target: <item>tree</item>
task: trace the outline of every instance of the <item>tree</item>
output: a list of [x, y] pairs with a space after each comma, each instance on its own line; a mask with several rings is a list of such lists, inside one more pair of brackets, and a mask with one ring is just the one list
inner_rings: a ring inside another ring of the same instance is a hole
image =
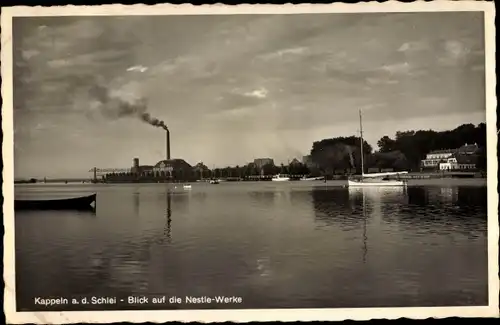
[[289, 173], [292, 175], [303, 175], [308, 174], [309, 170], [308, 172], [307, 166], [306, 166], [302, 163], [290, 163], [288, 167]]
[[250, 172], [250, 176], [259, 176], [260, 174], [260, 172], [256, 165], [254, 163], [250, 163], [249, 165], [248, 163], [248, 168]]
[[379, 148], [380, 152], [389, 152], [395, 150], [396, 146], [396, 141], [392, 139], [387, 136], [383, 136], [377, 143], [377, 144]]
[[348, 147], [344, 143], [331, 141], [325, 141], [323, 142], [318, 142], [313, 145], [313, 149], [311, 151], [311, 157], [314, 163], [316, 163], [322, 172], [328, 174], [332, 174], [338, 169], [344, 169], [349, 168], [350, 163], [348, 162], [349, 158], [349, 154]]
[[[332, 174], [337, 170], [344, 170], [344, 172], [351, 168], [356, 168], [360, 173], [361, 169], [361, 143], [359, 138], [354, 136], [350, 136], [348, 137], [340, 137], [321, 140], [313, 143], [313, 147], [311, 151], [311, 157], [314, 163], [316, 163], [322, 173]], [[363, 154], [365, 157], [370, 155], [373, 149], [366, 141], [363, 141]]]
[[276, 167], [272, 164], [266, 164], [262, 166], [262, 169], [263, 175], [268, 176], [273, 175], [274, 173], [274, 167]]
[[409, 166], [408, 161], [405, 155], [400, 151], [391, 151], [389, 152], [377, 152], [367, 157], [367, 165], [377, 168], [380, 170], [385, 169], [389, 169], [387, 168], [398, 170], [408, 170]]

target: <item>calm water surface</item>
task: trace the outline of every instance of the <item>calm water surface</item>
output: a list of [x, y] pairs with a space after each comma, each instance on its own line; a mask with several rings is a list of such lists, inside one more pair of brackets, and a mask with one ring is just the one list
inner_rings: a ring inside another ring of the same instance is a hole
[[[19, 310], [45, 310], [34, 304], [34, 297], [93, 295], [124, 297], [135, 294], [177, 296], [208, 296], [225, 295], [242, 297], [243, 303], [235, 305], [149, 305], [136, 308], [292, 308], [487, 305], [487, 225], [486, 186], [456, 185], [354, 190], [317, 182], [193, 184], [190, 191], [171, 184], [113, 185], [24, 185], [16, 187], [16, 197], [62, 197], [98, 192], [97, 212], [19, 212], [15, 215], [17, 304]], [[82, 306], [88, 309], [125, 308], [121, 306]], [[64, 310], [79, 308], [64, 306]]]

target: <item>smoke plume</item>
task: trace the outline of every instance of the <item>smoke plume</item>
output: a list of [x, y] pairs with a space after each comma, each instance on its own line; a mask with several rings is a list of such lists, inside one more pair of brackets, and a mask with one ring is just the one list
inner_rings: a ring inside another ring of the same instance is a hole
[[151, 117], [151, 115], [150, 114], [145, 112], [140, 114], [140, 118], [145, 122], [156, 127], [160, 127], [164, 129], [165, 130], [167, 130], [167, 126], [165, 125], [163, 121], [156, 119], [158, 118]]
[[97, 102], [100, 110], [103, 115], [109, 118], [136, 117], [152, 126], [160, 127], [167, 131], [167, 127], [164, 122], [150, 115], [147, 111], [148, 102], [145, 98], [136, 96], [132, 92], [124, 91], [123, 89], [110, 91], [112, 90], [100, 85], [96, 85], [89, 90], [89, 93], [91, 99]]

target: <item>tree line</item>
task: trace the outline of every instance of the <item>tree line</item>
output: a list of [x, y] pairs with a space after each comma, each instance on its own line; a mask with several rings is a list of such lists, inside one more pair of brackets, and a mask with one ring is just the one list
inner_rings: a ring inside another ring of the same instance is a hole
[[[394, 138], [384, 135], [377, 143], [379, 150], [374, 152], [372, 147], [364, 140], [363, 145], [363, 154], [365, 171], [370, 168], [381, 170], [386, 169], [416, 171], [420, 170], [420, 163], [431, 150], [457, 149], [466, 144], [476, 144], [480, 148], [477, 157], [477, 169], [486, 170], [486, 123], [481, 123], [477, 125], [471, 124], [464, 124], [452, 130], [443, 131], [425, 130], [419, 130], [397, 131]], [[346, 172], [355, 168], [356, 173], [361, 173], [361, 144], [360, 137], [352, 136], [348, 137], [337, 137], [314, 142], [310, 154], [315, 165], [324, 173], [333, 173], [340, 170]]]
[[197, 164], [194, 168], [198, 178], [242, 178], [262, 176], [270, 176], [278, 174], [297, 175], [307, 175], [311, 173], [305, 164], [298, 162], [286, 165], [281, 163], [279, 166], [272, 164], [266, 164], [260, 167], [253, 163], [250, 163], [243, 166], [239, 166], [209, 169], [201, 163]]
[[[421, 160], [425, 158], [426, 154], [434, 150], [457, 149], [466, 144], [476, 144], [479, 148], [476, 167], [481, 170], [486, 170], [486, 123], [481, 123], [477, 125], [471, 124], [463, 124], [452, 130], [443, 131], [425, 130], [416, 130], [398, 131], [393, 138], [386, 135], [378, 140], [377, 145], [379, 149], [375, 151], [369, 143], [363, 140], [363, 159], [365, 171], [369, 170], [420, 171]], [[194, 167], [199, 178], [217, 178], [234, 177], [243, 178], [253, 176], [268, 176], [278, 174], [319, 176], [324, 175], [361, 173], [361, 140], [359, 136], [329, 138], [314, 142], [310, 151], [311, 163], [307, 165], [296, 161], [288, 165], [279, 165], [269, 164], [259, 167], [252, 163], [240, 166], [210, 169], [201, 163]]]

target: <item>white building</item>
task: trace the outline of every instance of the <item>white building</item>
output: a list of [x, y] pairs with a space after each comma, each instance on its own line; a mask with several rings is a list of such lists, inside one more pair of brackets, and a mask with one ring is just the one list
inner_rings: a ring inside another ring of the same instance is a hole
[[421, 161], [421, 167], [427, 169], [451, 170], [466, 169], [475, 169], [475, 161], [474, 156], [477, 152], [479, 148], [478, 148], [477, 144], [472, 145], [466, 144], [458, 149], [452, 149], [438, 150], [432, 151], [427, 154], [425, 159]]
[[456, 163], [456, 158], [453, 156], [457, 153], [457, 149], [447, 149], [445, 150], [438, 150], [432, 151], [426, 155], [426, 159], [421, 161], [421, 166], [424, 168], [440, 168], [441, 170], [440, 163], [446, 163], [450, 164], [450, 169], [452, 163]]
[[454, 157], [450, 157], [449, 159], [443, 160], [439, 163], [439, 169], [442, 170], [454, 170], [459, 169], [458, 162], [457, 164], [457, 159]]

